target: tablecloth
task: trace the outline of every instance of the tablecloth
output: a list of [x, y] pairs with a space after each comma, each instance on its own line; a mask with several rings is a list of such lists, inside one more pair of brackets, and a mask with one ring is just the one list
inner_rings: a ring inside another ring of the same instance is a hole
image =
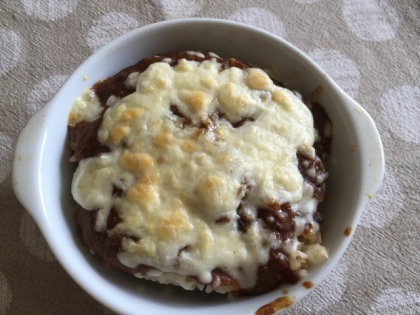
[[206, 17], [233, 20], [259, 27], [287, 40], [305, 52], [327, 72], [342, 88], [371, 114], [376, 123], [382, 137], [386, 158], [386, 173], [382, 186], [366, 208], [349, 247], [337, 266], [309, 296], [289, 309], [285, 314], [420, 314], [420, 85], [420, 2], [416, 0], [284, 0], [280, 1], [160, 0], [141, 1], [115, 0], [1, 0], [0, 5], [0, 271], [0, 314], [114, 314], [83, 291], [66, 273], [54, 257], [33, 220], [13, 195], [11, 176], [14, 148], [19, 133], [32, 115], [46, 103], [74, 70], [93, 52], [116, 37], [144, 25], [173, 18]]

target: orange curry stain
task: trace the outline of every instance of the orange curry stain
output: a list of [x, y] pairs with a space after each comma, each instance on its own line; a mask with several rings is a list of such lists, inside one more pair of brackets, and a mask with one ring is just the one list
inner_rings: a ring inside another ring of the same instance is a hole
[[344, 231], [344, 235], [347, 237], [350, 236], [351, 232], [352, 232], [352, 228], [351, 227], [347, 227]]
[[295, 302], [296, 298], [293, 296], [284, 296], [279, 298], [268, 304], [264, 305], [258, 309], [255, 313], [255, 315], [271, 315], [278, 311], [279, 310], [286, 308], [290, 306]]
[[314, 287], [314, 283], [310, 281], [306, 281], [301, 284], [307, 289], [310, 289]]

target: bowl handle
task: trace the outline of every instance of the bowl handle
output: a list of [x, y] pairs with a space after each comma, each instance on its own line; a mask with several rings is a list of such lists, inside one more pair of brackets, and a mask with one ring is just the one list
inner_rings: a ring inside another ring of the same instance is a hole
[[46, 105], [32, 117], [19, 135], [16, 147], [14, 153], [14, 157], [12, 175], [13, 187], [16, 197], [37, 222], [41, 216], [39, 214], [43, 213], [43, 207], [40, 190], [40, 167], [41, 157], [40, 150], [42, 153], [46, 138], [45, 113]]
[[348, 96], [344, 94], [351, 107], [354, 108], [353, 114], [355, 117], [355, 126], [358, 132], [361, 136], [358, 142], [360, 147], [355, 149], [362, 155], [362, 161], [370, 161], [362, 171], [364, 177], [364, 181], [366, 184], [364, 188], [369, 199], [372, 198], [373, 194], [378, 190], [383, 179], [385, 168], [385, 160], [383, 148], [380, 135], [376, 126], [371, 117], [365, 109]]

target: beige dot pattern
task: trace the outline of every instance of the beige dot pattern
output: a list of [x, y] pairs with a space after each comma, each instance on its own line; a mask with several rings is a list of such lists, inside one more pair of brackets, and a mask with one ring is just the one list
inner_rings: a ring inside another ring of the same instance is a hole
[[343, 16], [346, 23], [355, 36], [366, 41], [372, 41], [376, 42], [385, 41], [394, 38], [399, 26], [399, 18], [396, 10], [388, 1], [370, 0], [345, 0], [343, 7]]
[[0, 29], [0, 75], [4, 74], [14, 68], [18, 62], [20, 57], [21, 47], [21, 40], [18, 34], [11, 30], [4, 29]]
[[407, 290], [400, 288], [390, 288], [385, 290], [384, 290], [376, 297], [374, 302], [369, 311], [368, 314], [415, 314], [416, 310], [418, 310], [420, 305], [420, 293]]
[[20, 228], [20, 237], [28, 249], [30, 253], [38, 258], [43, 261], [51, 262], [56, 260], [42, 235], [37, 226], [35, 222], [30, 215], [26, 212], [24, 212], [21, 219]]
[[305, 299], [297, 303], [286, 312], [287, 315], [294, 314], [311, 314], [324, 311], [329, 307], [337, 303], [339, 303], [342, 298], [346, 288], [347, 282], [347, 267], [345, 263], [341, 263], [334, 268], [333, 270], [319, 286], [313, 289], [313, 292]]
[[416, 82], [418, 85], [405, 85], [396, 87], [386, 91], [382, 94], [380, 110], [384, 120], [388, 123], [389, 129], [394, 136], [409, 142], [415, 142], [416, 144], [420, 144], [420, 123], [419, 125], [420, 117], [420, 82]]
[[27, 114], [28, 118], [32, 116], [46, 104], [58, 90], [69, 76], [65, 75], [55, 75], [43, 80], [35, 85], [31, 90], [28, 96], [27, 101]]
[[12, 293], [9, 285], [6, 278], [2, 272], [0, 272], [0, 314], [6, 314], [6, 312], [10, 307], [10, 306], [12, 299]]
[[403, 203], [403, 199], [402, 188], [398, 183], [392, 170], [393, 169], [388, 168], [385, 174], [384, 182], [381, 188], [376, 192], [371, 201], [363, 213], [360, 221], [360, 225], [368, 227], [386, 228], [387, 225], [392, 223], [395, 217], [402, 211]]
[[315, 49], [315, 50], [308, 52], [309, 57], [311, 58], [327, 72], [332, 78], [347, 94], [353, 98], [357, 97], [359, 92], [360, 80], [360, 72], [358, 68], [357, 64], [348, 57], [338, 50]]
[[[322, 0], [261, 1], [187, 0], [176, 1], [162, 0], [138, 1], [19, 0], [0, 1], [0, 207], [2, 215], [0, 222], [0, 315], [27, 314], [35, 315], [54, 314], [114, 314], [85, 293], [65, 272], [53, 255], [35, 222], [14, 197], [11, 178], [14, 148], [20, 131], [30, 118], [47, 103], [72, 72], [91, 54], [119, 36], [141, 26], [164, 20], [191, 17], [221, 18], [258, 27], [286, 39], [306, 53], [325, 70], [342, 89], [368, 110], [375, 121], [382, 137], [386, 157], [387, 169], [383, 185], [365, 210], [350, 245], [339, 263], [323, 282], [317, 285], [305, 299], [288, 309], [284, 314], [418, 314], [420, 310], [420, 255], [419, 248], [420, 122], [420, 34], [419, 30], [420, 8], [417, 1], [357, 0], [328, 1]], [[249, 49], [260, 49], [249, 43]], [[147, 291], [147, 283], [142, 283], [143, 289]]]
[[21, 2], [27, 15], [46, 21], [53, 21], [64, 18], [74, 10], [77, 4], [77, 0], [21, 0]]
[[283, 38], [288, 37], [281, 21], [277, 16], [277, 15], [270, 11], [262, 8], [255, 7], [251, 7], [237, 11], [229, 16], [228, 20], [230, 20], [247, 24], [261, 28], [277, 35]]
[[0, 158], [1, 163], [0, 164], [0, 183], [1, 183], [7, 179], [11, 173], [12, 160], [13, 154], [13, 143], [11, 137], [6, 133], [0, 132], [0, 141], [1, 145]]
[[89, 30], [86, 39], [88, 46], [94, 51], [121, 35], [122, 35], [133, 29], [137, 28], [139, 24], [135, 18], [125, 13], [117, 12], [112, 12], [105, 15], [94, 21], [92, 26]]
[[203, 4], [203, 1], [179, 0], [180, 1], [164, 0], [155, 0], [156, 4], [161, 6], [163, 12], [166, 19], [175, 19], [191, 17], [199, 10], [200, 10]]

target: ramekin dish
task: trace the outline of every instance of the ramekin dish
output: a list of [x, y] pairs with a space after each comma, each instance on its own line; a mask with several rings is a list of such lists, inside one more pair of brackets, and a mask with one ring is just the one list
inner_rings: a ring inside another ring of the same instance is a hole
[[[28, 123], [20, 135], [17, 143], [13, 168], [14, 191], [19, 200], [35, 220], [55, 255], [64, 268], [83, 289], [110, 309], [122, 314], [198, 314], [254, 314], [262, 307], [276, 300], [285, 302], [271, 304], [273, 313], [280, 312], [283, 307], [300, 300], [312, 290], [302, 286], [302, 282], [310, 281], [316, 285], [320, 283], [337, 263], [348, 245], [364, 208], [379, 186], [384, 174], [384, 154], [379, 134], [372, 119], [365, 110], [342, 91], [321, 68], [302, 52], [283, 40], [263, 30], [233, 22], [211, 19], [184, 19], [161, 22], [140, 28], [118, 38], [96, 52], [90, 57], [73, 73], [56, 94]], [[303, 96], [310, 97], [316, 90], [319, 103], [323, 105], [333, 123], [333, 142], [331, 154], [325, 166], [330, 175], [325, 200], [320, 206], [324, 219], [322, 230], [322, 243], [329, 251], [329, 259], [323, 263], [310, 269], [308, 275], [295, 285], [284, 285], [272, 292], [259, 296], [235, 299], [227, 299], [224, 295], [189, 292], [170, 286], [165, 286], [140, 280], [116, 270], [112, 270], [91, 254], [83, 244], [76, 228], [74, 214], [74, 202], [71, 196], [70, 187], [74, 168], [68, 161], [72, 154], [68, 147], [67, 128], [68, 116], [74, 100], [86, 88], [147, 56], [184, 50], [211, 51], [225, 58], [232, 57], [270, 71], [288, 88], [298, 90]]]

